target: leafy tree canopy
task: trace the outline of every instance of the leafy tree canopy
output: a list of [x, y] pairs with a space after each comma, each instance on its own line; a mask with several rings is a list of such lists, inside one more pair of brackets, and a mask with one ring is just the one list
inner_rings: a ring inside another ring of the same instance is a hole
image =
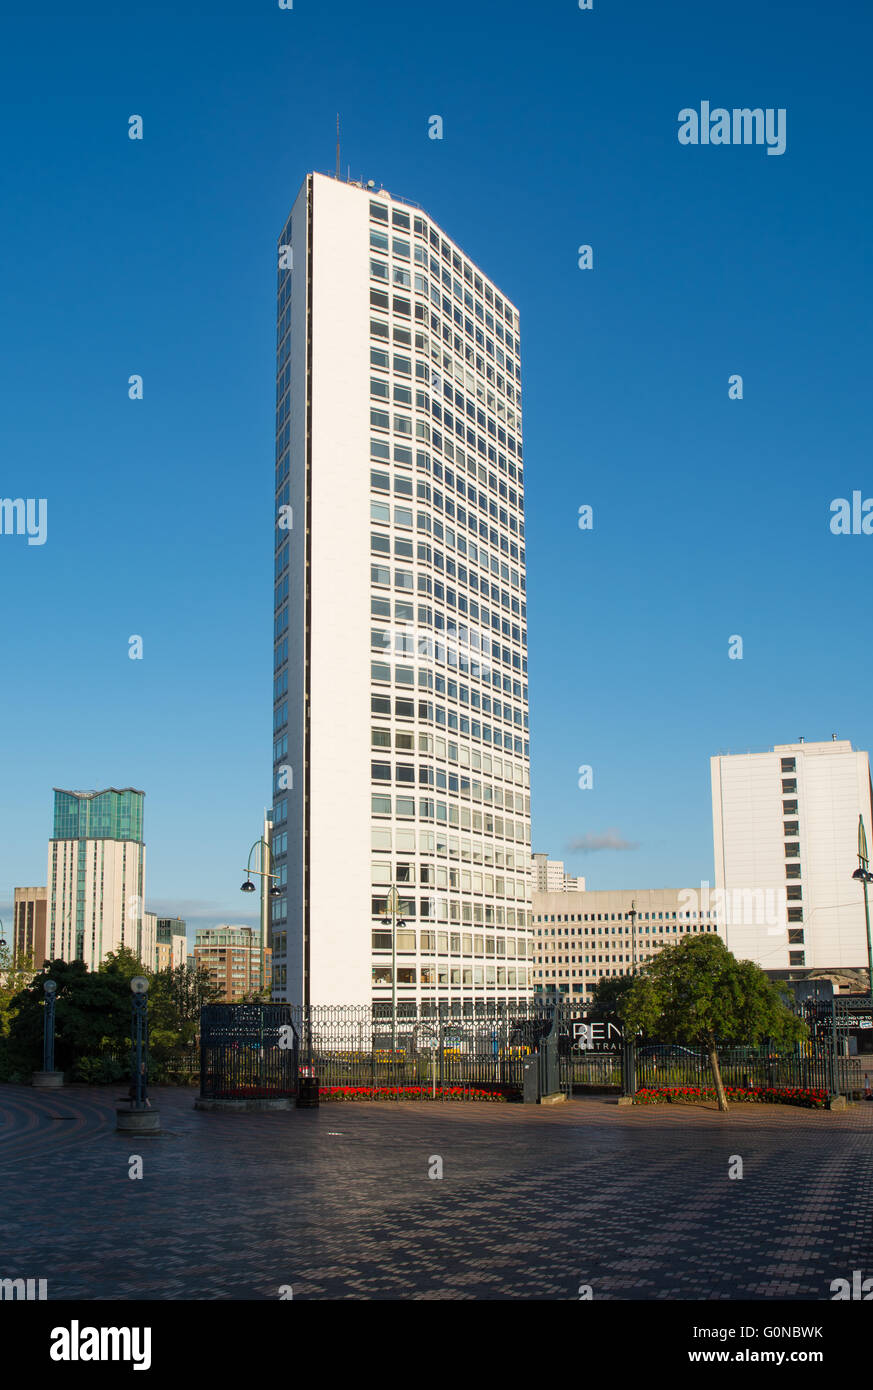
[[806, 1025], [787, 1008], [779, 991], [760, 967], [749, 961], [738, 961], [718, 936], [688, 936], [674, 946], [664, 948], [646, 967], [645, 973], [637, 977], [619, 1004], [619, 1013], [628, 1028], [662, 1040], [704, 1047], [756, 1044], [766, 1037], [787, 1046], [806, 1037]]
[[677, 945], [665, 948], [648, 964], [619, 1002], [618, 1011], [626, 1029], [668, 1042], [696, 1045], [707, 1051], [721, 1111], [728, 1110], [717, 1055], [718, 1046], [753, 1045], [768, 1037], [778, 1045], [790, 1045], [808, 1035], [805, 1023], [789, 1010], [777, 988], [754, 962], [736, 960], [719, 937], [711, 934], [685, 937]]

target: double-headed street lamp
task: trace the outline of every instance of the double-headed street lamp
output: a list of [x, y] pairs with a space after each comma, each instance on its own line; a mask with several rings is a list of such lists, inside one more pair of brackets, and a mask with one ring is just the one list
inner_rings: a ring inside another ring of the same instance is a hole
[[43, 1063], [43, 1073], [54, 1072], [55, 1038], [55, 1009], [57, 985], [53, 979], [46, 978], [43, 983], [45, 1003], [44, 1016]]
[[859, 814], [858, 847], [859, 868], [853, 873], [852, 878], [861, 882], [863, 887], [867, 945], [869, 981], [870, 1007], [873, 1012], [873, 946], [871, 946], [871, 937], [868, 892], [868, 884], [873, 883], [873, 875], [869, 868], [869, 860], [863, 816]]
[[[250, 850], [246, 871], [246, 879], [241, 886], [241, 891], [245, 893], [256, 892], [256, 886], [251, 880], [253, 874], [261, 878], [261, 946], [260, 950], [261, 966], [261, 990], [266, 986], [266, 948], [268, 925], [267, 898], [281, 896], [282, 890], [278, 883], [272, 881], [267, 889], [267, 880], [277, 880], [280, 876], [276, 873], [271, 849], [265, 839], [262, 837], [255, 841]], [[258, 860], [260, 867], [256, 869], [252, 867], [252, 859], [257, 849], [259, 851]], [[269, 865], [269, 870], [265, 870], [263, 866], [265, 862]]]
[[387, 906], [390, 916], [382, 917], [382, 924], [392, 928], [392, 1062], [396, 1046], [396, 935], [398, 927], [403, 927], [407, 924], [402, 917], [398, 917], [398, 912], [400, 900], [396, 886], [392, 885], [387, 896]]
[[145, 976], [134, 976], [130, 982], [132, 997], [132, 1066], [134, 1074], [134, 1084], [132, 1088], [131, 1109], [142, 1110], [149, 1104], [147, 1097], [147, 1080], [143, 1052], [148, 1043], [148, 1027], [147, 1000], [149, 981]]

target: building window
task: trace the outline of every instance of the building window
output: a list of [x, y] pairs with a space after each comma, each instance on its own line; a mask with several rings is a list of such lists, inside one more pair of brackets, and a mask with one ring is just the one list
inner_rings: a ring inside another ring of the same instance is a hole
[[781, 770], [783, 773], [794, 772], [796, 771], [796, 759], [792, 757], [790, 758], [781, 758]]

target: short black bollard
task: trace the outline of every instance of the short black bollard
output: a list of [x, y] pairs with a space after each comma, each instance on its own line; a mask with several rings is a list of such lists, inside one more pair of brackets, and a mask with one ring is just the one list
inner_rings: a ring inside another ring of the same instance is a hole
[[298, 1080], [298, 1089], [296, 1101], [296, 1108], [317, 1108], [319, 1104], [319, 1082], [317, 1077], [309, 1076], [300, 1076]]

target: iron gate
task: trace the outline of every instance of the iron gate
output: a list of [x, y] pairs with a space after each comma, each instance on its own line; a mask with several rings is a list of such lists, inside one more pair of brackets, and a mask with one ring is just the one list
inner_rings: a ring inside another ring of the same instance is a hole
[[254, 1003], [250, 1004], [216, 1004], [204, 1006], [201, 1011], [201, 1047], [200, 1094], [202, 1098], [219, 1099], [270, 1098], [290, 1097], [297, 1094], [299, 1039], [289, 1005]]

